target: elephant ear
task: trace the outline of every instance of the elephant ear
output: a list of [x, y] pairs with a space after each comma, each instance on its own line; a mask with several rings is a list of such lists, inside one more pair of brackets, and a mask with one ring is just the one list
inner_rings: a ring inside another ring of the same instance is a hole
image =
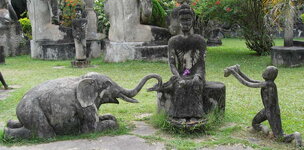
[[80, 81], [78, 85], [76, 90], [77, 96], [77, 98], [79, 102], [82, 107], [87, 107], [95, 104], [94, 102], [98, 95], [97, 88], [97, 84], [95, 80], [88, 78], [89, 79], [84, 79]]

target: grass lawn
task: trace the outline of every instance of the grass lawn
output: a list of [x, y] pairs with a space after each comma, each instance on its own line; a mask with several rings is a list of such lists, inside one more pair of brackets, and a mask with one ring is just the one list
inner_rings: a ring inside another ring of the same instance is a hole
[[[254, 52], [247, 49], [243, 40], [235, 39], [223, 39], [223, 46], [208, 48], [206, 60], [206, 79], [209, 81], [219, 81], [225, 83], [226, 87], [226, 110], [224, 122], [221, 126], [205, 134], [194, 135], [176, 134], [160, 131], [154, 136], [143, 137], [149, 141], [160, 141], [165, 142], [168, 148], [187, 149], [191, 149], [218, 145], [239, 143], [261, 149], [290, 149], [294, 148], [294, 144], [284, 144], [276, 142], [265, 136], [259, 133], [251, 133], [248, 128], [255, 114], [260, 111], [263, 107], [260, 95], [260, 89], [254, 89], [243, 86], [233, 76], [226, 78], [223, 75], [223, 68], [236, 64], [240, 64], [242, 71], [254, 79], [262, 80], [261, 75], [266, 66], [270, 65], [270, 56], [256, 56]], [[163, 62], [152, 62], [132, 61], [124, 63], [105, 63], [100, 59], [93, 59], [92, 63], [95, 67], [80, 69], [75, 69], [70, 67], [70, 61], [51, 61], [33, 60], [28, 56], [8, 57], [5, 65], [0, 65], [0, 69], [6, 80], [9, 85], [19, 85], [22, 87], [17, 89], [6, 99], [0, 102], [0, 126], [4, 124], [10, 119], [16, 119], [15, 110], [19, 101], [27, 91], [41, 82], [62, 77], [75, 76], [80, 76], [88, 72], [98, 72], [107, 75], [123, 87], [131, 89], [136, 86], [141, 78], [150, 73], [157, 73], [163, 77], [164, 82], [170, 78], [171, 74], [168, 64]], [[294, 68], [286, 68], [280, 67], [278, 76], [276, 82], [278, 89], [283, 128], [287, 134], [297, 131], [304, 134], [304, 94], [303, 90], [304, 86], [304, 67]], [[146, 113], [154, 113], [156, 110], [156, 96], [155, 92], [149, 92], [142, 90], [135, 98], [141, 102], [137, 104], [128, 103], [121, 101], [120, 105], [107, 104], [101, 106], [100, 113], [110, 113], [116, 116], [120, 121], [121, 126], [119, 130], [115, 132], [108, 132], [109, 135], [120, 134], [128, 134], [130, 128], [132, 128], [132, 121], [137, 120], [137, 116]], [[91, 134], [76, 137], [68, 136], [49, 140], [49, 141], [79, 138], [93, 138], [101, 135]], [[157, 81], [149, 81], [144, 88], [152, 87]], [[282, 45], [283, 40], [276, 40], [276, 45]], [[37, 143], [42, 142], [38, 140], [33, 142], [23, 142], [20, 144], [29, 143]], [[66, 66], [62, 69], [55, 69], [54, 66]], [[1, 141], [0, 144], [13, 144]], [[0, 129], [0, 136], [2, 136], [2, 129]], [[144, 119], [148, 122], [149, 118]], [[253, 138], [258, 140], [249, 140]]]

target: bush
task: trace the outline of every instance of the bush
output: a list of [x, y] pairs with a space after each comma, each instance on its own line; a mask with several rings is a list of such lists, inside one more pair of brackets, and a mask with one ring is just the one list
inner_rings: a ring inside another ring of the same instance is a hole
[[268, 55], [270, 52], [271, 48], [273, 45], [273, 37], [272, 39], [270, 28], [266, 22], [264, 18], [265, 16], [265, 12], [263, 0], [239, 0], [240, 5], [241, 3], [240, 12], [241, 12], [237, 19], [239, 24], [240, 25], [243, 32], [243, 35], [246, 41], [246, 44], [249, 49], [256, 51], [258, 55]]
[[95, 2], [94, 9], [97, 15], [98, 21], [98, 32], [105, 33], [107, 36], [108, 34], [108, 32], [110, 27], [110, 23], [105, 13], [104, 9], [104, 5], [106, 0], [95, 0]]
[[301, 19], [304, 24], [304, 14], [301, 14]]
[[165, 24], [167, 24], [166, 22], [167, 14], [163, 7], [161, 5], [158, 0], [152, 0], [153, 7], [152, 12], [152, 17], [150, 23], [152, 25], [163, 27], [164, 27], [168, 26]]
[[30, 20], [27, 18], [22, 18], [20, 19], [19, 20], [19, 21], [21, 25], [24, 36], [29, 37], [27, 38], [32, 39], [32, 29]]

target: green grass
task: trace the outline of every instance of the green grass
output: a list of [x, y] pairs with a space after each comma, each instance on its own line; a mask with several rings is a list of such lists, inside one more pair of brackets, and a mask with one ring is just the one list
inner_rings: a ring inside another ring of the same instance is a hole
[[[255, 133], [249, 133], [246, 128], [250, 126], [251, 121], [255, 114], [263, 108], [262, 102], [260, 96], [260, 89], [254, 89], [243, 86], [233, 77], [224, 78], [223, 73], [223, 68], [240, 63], [242, 71], [254, 79], [262, 80], [261, 74], [266, 67], [271, 64], [270, 56], [256, 56], [254, 52], [247, 49], [243, 40], [235, 39], [223, 39], [223, 46], [208, 48], [206, 60], [206, 79], [209, 81], [219, 81], [225, 83], [226, 87], [226, 109], [225, 118], [221, 127], [210, 131], [209, 135], [203, 134], [191, 137], [187, 136], [168, 133], [161, 130], [154, 136], [145, 138], [165, 142], [168, 147], [175, 147], [178, 149], [187, 149], [239, 143], [261, 149], [288, 149], [293, 148], [293, 144], [281, 144]], [[4, 124], [8, 119], [16, 119], [15, 110], [18, 102], [27, 91], [41, 82], [62, 77], [75, 76], [79, 76], [92, 71], [101, 73], [109, 76], [120, 85], [130, 89], [136, 86], [141, 78], [150, 73], [157, 73], [163, 77], [164, 82], [168, 81], [171, 75], [168, 63], [156, 62], [131, 61], [124, 63], [104, 63], [100, 58], [92, 60], [92, 64], [96, 67], [81, 69], [70, 68], [70, 61], [51, 61], [33, 60], [28, 56], [8, 57], [5, 65], [0, 65], [0, 69], [6, 80], [9, 85], [19, 85], [22, 87], [15, 90], [6, 100], [0, 101], [0, 123]], [[275, 81], [278, 87], [279, 101], [281, 109], [282, 122], [285, 133], [292, 133], [296, 131], [304, 134], [304, 94], [303, 90], [304, 84], [304, 67], [294, 68], [287, 68], [279, 67], [279, 75]], [[110, 104], [102, 105], [100, 109], [100, 113], [110, 113], [116, 116], [123, 125], [120, 129], [118, 133], [113, 131], [106, 134], [107, 135], [128, 134], [132, 121], [136, 120], [136, 116], [145, 113], [154, 113], [156, 110], [156, 93], [143, 90], [134, 98], [138, 99], [141, 103], [135, 104], [128, 103], [121, 101], [119, 105]], [[80, 138], [88, 138], [101, 136], [105, 134], [94, 134], [92, 135], [71, 136], [59, 137], [50, 141]], [[249, 142], [248, 138], [253, 136], [266, 142], [259, 143]], [[152, 87], [157, 81], [149, 81], [144, 88]], [[38, 143], [46, 141], [30, 141], [11, 144]], [[54, 69], [53, 66], [65, 66], [65, 69]], [[275, 40], [277, 45], [282, 45], [282, 40]], [[1, 137], [2, 131], [0, 131]]]

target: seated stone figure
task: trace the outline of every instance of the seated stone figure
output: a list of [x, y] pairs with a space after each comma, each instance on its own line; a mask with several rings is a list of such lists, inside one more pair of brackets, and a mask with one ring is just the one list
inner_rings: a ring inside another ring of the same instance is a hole
[[299, 132], [295, 132], [294, 134], [286, 135], [283, 132], [281, 121], [281, 117], [278, 99], [277, 89], [276, 85], [274, 81], [278, 74], [278, 69], [273, 66], [268, 66], [262, 75], [265, 81], [261, 81], [253, 80], [248, 77], [240, 71], [240, 65], [234, 65], [236, 66], [227, 67], [225, 70], [225, 77], [227, 77], [231, 74], [235, 76], [243, 85], [253, 88], [261, 88], [261, 94], [262, 100], [264, 107], [261, 111], [256, 114], [252, 121], [252, 128], [258, 131], [262, 131], [268, 135], [269, 131], [267, 127], [261, 124], [264, 121], [268, 120], [274, 136], [275, 138], [283, 140], [283, 142], [290, 142], [295, 139], [296, 145], [300, 147], [302, 144], [301, 136]]
[[[189, 5], [184, 3], [179, 10], [179, 21], [181, 24], [181, 28], [182, 34], [173, 37], [169, 40], [168, 49], [169, 64], [173, 75], [169, 81], [163, 85], [161, 90], [159, 92], [159, 98], [158, 100], [159, 110], [164, 110], [168, 115], [171, 123], [179, 127], [190, 127], [202, 124], [205, 122], [205, 116], [213, 107], [217, 107], [219, 102], [224, 110], [225, 86], [220, 83], [212, 83], [210, 82], [206, 83], [205, 78], [205, 57], [206, 43], [202, 36], [195, 34], [191, 34], [190, 30], [192, 27], [194, 19], [194, 14]], [[222, 97], [214, 98], [215, 95]], [[212, 93], [218, 93], [216, 94], [210, 94]], [[221, 89], [217, 91], [216, 89]]]

